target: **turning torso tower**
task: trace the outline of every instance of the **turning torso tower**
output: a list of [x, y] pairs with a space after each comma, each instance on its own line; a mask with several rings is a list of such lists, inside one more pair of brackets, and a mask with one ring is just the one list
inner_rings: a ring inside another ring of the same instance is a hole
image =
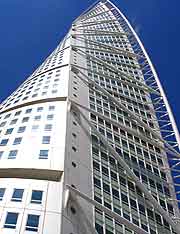
[[123, 14], [109, 1], [98, 1], [74, 21], [70, 30], [55, 50], [31, 76], [0, 105], [0, 234], [6, 234], [114, 234], [180, 234], [179, 193], [180, 164], [179, 141], [179, 134], [167, 100], [152, 64], [140, 40]]

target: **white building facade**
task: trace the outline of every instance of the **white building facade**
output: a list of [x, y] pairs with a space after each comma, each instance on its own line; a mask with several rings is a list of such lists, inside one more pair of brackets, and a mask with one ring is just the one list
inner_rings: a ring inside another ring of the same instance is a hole
[[105, 234], [162, 234], [180, 233], [179, 218], [180, 218], [178, 205], [179, 199], [179, 135], [172, 113], [158, 78], [141, 42], [127, 20], [117, 8], [109, 1], [98, 1], [73, 22], [71, 29], [54, 51], [32, 75], [25, 80], [23, 84], [6, 99], [0, 106], [0, 234], [29, 234], [33, 233], [50, 234], [88, 234], [92, 233]]

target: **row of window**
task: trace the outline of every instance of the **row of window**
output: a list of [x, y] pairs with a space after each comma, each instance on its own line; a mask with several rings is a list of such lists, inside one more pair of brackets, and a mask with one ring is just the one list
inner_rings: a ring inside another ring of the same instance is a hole
[[34, 74], [33, 74], [21, 85], [17, 91], [18, 93], [22, 93], [23, 91], [29, 87], [38, 83], [45, 82], [45, 84], [52, 83], [59, 81], [59, 80], [61, 69], [57, 69], [57, 71], [55, 68], [54, 72], [52, 71], [34, 76]]
[[[54, 116], [55, 115], [50, 114], [46, 116], [47, 120], [52, 120]], [[41, 115], [38, 115], [34, 117], [35, 122], [36, 121], [38, 121], [43, 117]], [[21, 122], [24, 123], [28, 122], [30, 118], [28, 117], [24, 117]], [[9, 125], [13, 125], [17, 123], [18, 119], [13, 119], [9, 124]], [[0, 127], [4, 127], [7, 123], [7, 121], [4, 121], [0, 123]]]
[[[87, 66], [93, 70], [106, 71], [107, 69], [111, 71], [112, 69], [108, 67], [108, 65], [112, 65], [113, 67], [117, 68], [121, 71], [128, 73], [128, 75], [130, 75], [133, 80], [134, 84], [135, 84], [139, 87], [138, 82], [135, 81], [140, 79], [139, 78], [138, 76], [141, 74], [139, 70], [138, 71], [137, 73], [136, 67], [131, 66], [133, 65], [128, 65], [125, 63], [122, 64], [121, 60], [112, 60], [114, 59], [108, 60], [106, 58], [106, 56], [101, 56], [101, 59], [107, 61], [108, 61], [108, 63], [106, 67], [103, 66], [90, 58], [91, 59], [87, 62]], [[96, 55], [95, 52], [90, 52], [94, 55], [92, 56], [97, 58], [100, 57]], [[131, 81], [131, 80], [125, 77], [124, 77], [127, 81], [129, 84]], [[90, 54], [89, 52], [88, 54]]]
[[[33, 108], [32, 110], [32, 108], [27, 108], [29, 109], [26, 109], [24, 114], [28, 114], [32, 113]], [[55, 110], [55, 106], [51, 105], [50, 107], [49, 105], [48, 111], [54, 111]], [[16, 112], [15, 112], [14, 116], [18, 116], [23, 113], [21, 112], [23, 111], [18, 111]], [[9, 117], [13, 114], [9, 113], [5, 115], [4, 118], [5, 119], [11, 118]], [[42, 107], [38, 107], [37, 110], [37, 112], [42, 112], [44, 108]], [[2, 118], [0, 115], [0, 120]]]
[[[100, 168], [100, 164], [95, 161], [93, 161], [94, 174], [95, 173], [98, 179], [99, 178], [101, 177], [104, 178], [105, 182], [109, 184], [109, 183], [119, 187], [120, 184], [125, 187], [128, 186], [129, 189], [134, 192], [143, 197], [143, 194], [138, 190], [136, 189], [135, 191], [135, 187], [133, 183], [130, 183], [130, 180], [126, 181], [126, 178], [119, 175], [122, 171], [122, 169], [119, 164], [116, 168], [114, 160], [113, 158], [109, 158], [110, 163], [109, 166], [109, 167], [111, 170], [108, 169], [107, 165], [102, 162], [102, 166]], [[144, 183], [153, 194], [156, 199], [158, 199], [157, 196], [157, 194], [162, 194], [167, 196], [170, 197], [170, 193], [169, 188], [168, 188], [166, 183], [158, 183], [161, 181], [154, 176], [153, 176], [141, 173], [138, 172], [140, 171], [134, 170], [133, 171], [140, 180]], [[108, 165], [108, 160], [107, 163]]]
[[65, 50], [61, 50], [60, 52], [60, 47], [62, 46], [59, 46], [59, 48], [53, 52], [53, 55], [50, 55], [45, 61], [33, 74], [34, 75], [38, 74], [49, 69], [50, 68], [52, 68], [56, 65], [54, 64], [60, 65], [62, 62], [64, 51]]
[[[115, 66], [119, 68], [119, 70], [129, 73], [133, 77], [137, 75], [137, 76], [140, 75], [140, 70], [137, 70], [137, 67], [131, 64], [132, 63], [126, 64], [128, 63], [122, 63], [120, 59], [117, 59], [111, 58], [105, 55], [105, 54], [100, 56], [96, 54], [98, 53], [97, 52], [91, 51], [92, 52], [88, 52], [88, 54], [92, 54], [94, 57], [99, 58], [107, 62], [108, 62], [109, 65], [111, 65]], [[101, 67], [98, 63], [91, 60], [91, 64], [89, 61], [87, 63], [90, 68], [90, 64], [94, 69], [97, 65], [97, 67]], [[103, 54], [102, 52], [101, 54]], [[111, 55], [113, 55], [112, 53]]]
[[[32, 190], [31, 199], [31, 201], [30, 202], [34, 204], [40, 204], [42, 203], [43, 191], [39, 190]], [[16, 202], [21, 202], [23, 198], [24, 190], [25, 189], [19, 189], [15, 188], [12, 195], [11, 200], [11, 201]], [[6, 189], [4, 188], [0, 188], [0, 201], [2, 201], [5, 194]]]
[[[110, 140], [113, 141], [118, 144], [130, 149], [131, 151], [136, 152], [141, 155], [142, 155], [143, 152], [146, 158], [150, 158], [149, 154], [150, 156], [151, 154], [153, 159], [156, 156], [153, 154], [160, 154], [161, 152], [159, 148], [154, 146], [150, 143], [149, 142], [145, 142], [144, 139], [140, 141], [140, 138], [134, 136], [134, 140], [133, 137], [133, 135], [127, 132], [127, 137], [126, 135], [126, 131], [123, 130], [119, 128], [119, 132], [117, 126], [111, 124], [110, 122], [106, 121], [105, 120], [105, 125], [102, 125], [103, 123], [101, 118], [98, 118], [98, 125], [97, 125], [100, 132]], [[91, 115], [91, 119], [92, 119], [94, 123], [96, 115]], [[95, 137], [93, 138], [98, 144], [98, 139], [96, 139]], [[111, 125], [113, 128], [113, 130], [111, 129]], [[147, 148], [146, 150], [142, 148]]]
[[[36, 97], [41, 91], [41, 95], [46, 95], [49, 91], [50, 90], [52, 91], [52, 94], [57, 93], [57, 88], [59, 84], [57, 82], [61, 81], [60, 80], [60, 79], [55, 77], [55, 79], [53, 80], [48, 80], [49, 77], [47, 77], [47, 80], [43, 89], [39, 86], [42, 86], [42, 83], [38, 83], [37, 87], [34, 86], [35, 82], [31, 84], [27, 85], [22, 88], [21, 87], [7, 99], [6, 99], [2, 105], [2, 108], [0, 108], [1, 110], [3, 107], [3, 106], [7, 107], [12, 104], [15, 103], [19, 102], [21, 97], [21, 100], [25, 100], [30, 97], [30, 93], [32, 96], [32, 97]], [[52, 81], [55, 82], [51, 85], [53, 86], [50, 88], [49, 83], [51, 82], [52, 84]], [[35, 78], [33, 79], [37, 79], [39, 78]], [[41, 79], [41, 81], [43, 80], [45, 79]]]
[[[48, 159], [49, 150], [45, 149], [47, 150], [40, 150], [39, 153], [39, 159]], [[10, 151], [9, 152], [9, 153], [7, 157], [7, 159], [16, 159], [16, 158], [18, 154], [18, 150], [12, 150]], [[2, 158], [4, 151], [0, 151], [0, 160]]]
[[[110, 174], [109, 176], [109, 170], [104, 166], [103, 165], [101, 170], [102, 172], [102, 177], [104, 177], [106, 178], [106, 182], [110, 180], [110, 179], [112, 180], [111, 183], [116, 184], [118, 187], [118, 183], [125, 187], [128, 186], [129, 190], [135, 192], [135, 188], [134, 184], [130, 181], [125, 178], [127, 177], [123, 177], [119, 175], [120, 171], [120, 167], [119, 169], [119, 173], [116, 172], [114, 167], [112, 168], [110, 163], [110, 169], [111, 167]], [[155, 179], [154, 178], [148, 177], [144, 174], [141, 173], [141, 178], [139, 174], [138, 173], [139, 179], [143, 180], [141, 181], [150, 187], [149, 188], [153, 190], [153, 192], [156, 191], [163, 193], [167, 196], [170, 197], [170, 192], [168, 187], [166, 186], [168, 185], [160, 184], [158, 179], [158, 181], [153, 180]], [[98, 163], [94, 161], [93, 160], [93, 164], [94, 172], [99, 179], [100, 173], [100, 167]], [[138, 188], [136, 188], [136, 192], [137, 192], [139, 196], [143, 196], [142, 192], [141, 194]], [[134, 172], [137, 174], [137, 171]]]
[[[142, 156], [137, 154], [137, 157], [136, 155], [126, 148], [120, 149], [119, 145], [118, 147], [115, 147], [116, 152], [122, 157], [126, 160], [127, 164], [128, 164], [132, 167], [136, 169], [142, 170], [142, 172], [147, 173], [151, 173], [155, 174], [155, 176], [162, 178], [163, 180], [167, 180], [165, 172], [161, 170], [160, 169], [157, 165], [153, 165], [152, 162], [146, 160], [142, 158]], [[97, 154], [98, 157], [99, 155], [99, 147], [93, 139], [92, 141], [94, 145], [93, 149], [93, 153]], [[107, 154], [105, 153], [102, 155], [107, 158]], [[141, 158], [139, 157], [138, 156], [141, 156]], [[98, 160], [100, 159], [98, 158], [97, 158]]]
[[[27, 220], [25, 228], [25, 230], [30, 231], [36, 232], [38, 231], [39, 221], [40, 216], [39, 215], [29, 214], [27, 216]], [[20, 214], [13, 212], [8, 212], [6, 216], [6, 219], [4, 224], [4, 228], [12, 229], [16, 229], [17, 219], [18, 221], [18, 215]]]
[[[52, 126], [54, 125], [50, 124], [46, 124], [44, 127], [44, 131], [51, 131], [52, 130]], [[17, 131], [17, 133], [21, 133], [25, 132], [26, 128], [26, 126], [20, 126]], [[5, 131], [5, 135], [9, 135], [13, 133], [14, 129], [15, 128], [9, 128]], [[34, 127], [38, 125], [34, 125], [33, 124], [32, 129], [36, 128], [37, 127]]]
[[[30, 98], [34, 98], [39, 96], [37, 95], [42, 96], [49, 94], [47, 92], [47, 91], [42, 92], [41, 94], [37, 93], [34, 93], [31, 97], [29, 96], [30, 92], [30, 91], [25, 94], [28, 95], [28, 96], [23, 97], [22, 100], [19, 99], [22, 95], [12, 103], [15, 104], [21, 101], [24, 101]], [[58, 93], [58, 89], [54, 89], [50, 92], [53, 94], [57, 94]], [[8, 103], [10, 104], [6, 105], [7, 108], [11, 103]], [[46, 90], [47, 89], [50, 87], [46, 86]]]
[[[31, 87], [27, 90], [21, 94], [20, 94], [16, 97], [17, 96], [13, 97], [9, 96], [12, 98], [8, 100], [7, 99], [6, 104], [2, 105], [3, 106], [0, 109], [4, 108], [3, 107], [7, 107], [14, 104], [19, 102], [22, 101], [26, 100], [30, 98], [34, 98], [38, 96], [39, 95], [40, 95], [55, 94], [58, 92], [58, 85], [59, 85], [58, 83], [54, 83], [54, 84], [51, 88], [50, 85], [47, 85], [43, 87], [43, 89], [40, 87], [36, 87], [38, 88], [32, 89], [35, 87]], [[59, 79], [56, 79], [56, 81], [59, 81]]]
[[[60, 79], [56, 77], [61, 75], [60, 74], [56, 74], [54, 78], [50, 80], [51, 76], [45, 78], [37, 77], [32, 78], [32, 80], [26, 80], [17, 90], [2, 103], [2, 107], [0, 109], [1, 109], [10, 105], [13, 104], [13, 101], [15, 101], [14, 103], [19, 100], [19, 98], [24, 97], [27, 95], [28, 95], [33, 92], [35, 93], [32, 95], [35, 95], [37, 91], [38, 92], [42, 91], [44, 94], [44, 92], [47, 93], [46, 91], [49, 91], [49, 85], [51, 82], [52, 86], [52, 91], [57, 89], [55, 89], [58, 85], [58, 81], [59, 83]], [[44, 86], [43, 91], [41, 87], [43, 84]]]
[[[107, 194], [109, 194], [110, 197], [112, 193], [113, 198], [120, 199], [120, 194], [118, 189], [117, 191], [117, 187], [115, 187], [111, 186], [112, 188], [112, 192], [110, 186], [106, 181], [105, 183], [103, 179], [102, 186], [101, 184], [101, 180], [94, 177], [94, 185], [99, 188], [99, 192], [101, 191], [101, 187], [103, 190], [105, 194], [106, 192], [106, 197], [108, 196]], [[128, 198], [129, 197], [122, 193], [121, 194], [121, 198], [122, 202], [124, 202], [131, 205], [132, 207], [137, 209], [136, 202], [135, 200], [130, 197], [130, 202], [129, 204]], [[162, 207], [166, 210], [168, 209], [169, 212], [174, 213], [173, 208], [173, 206], [171, 204], [160, 198], [159, 197], [159, 202]], [[133, 183], [129, 182], [128, 184], [128, 188], [132, 191], [135, 192], [135, 185], [134, 187]], [[123, 186], [125, 185], [126, 181], [123, 177], [120, 176], [120, 181], [121, 185], [123, 182]], [[102, 200], [101, 202], [102, 197], [100, 196], [99, 201], [101, 204]], [[136, 189], [136, 193], [137, 191], [139, 196], [140, 195], [139, 190]], [[112, 182], [114, 182], [113, 180]], [[142, 196], [142, 193], [141, 194]]]
[[[50, 144], [50, 138], [52, 137], [48, 136], [43, 136], [42, 139], [42, 144]], [[23, 138], [22, 137], [18, 137], [14, 139], [13, 144], [14, 145], [22, 144], [21, 143]], [[9, 139], [2, 139], [0, 143], [0, 146], [6, 146], [8, 143]]]
[[[148, 105], [143, 104], [146, 103], [146, 100], [140, 101], [135, 100], [134, 98], [130, 98], [125, 95], [127, 95], [126, 93], [125, 90], [118, 88], [119, 89], [115, 88], [108, 87], [108, 91], [110, 94], [116, 98], [118, 98], [124, 105], [126, 104], [128, 108], [135, 112], [140, 114], [144, 118], [151, 118], [152, 116], [150, 113]], [[113, 105], [111, 105], [106, 102], [105, 102], [98, 97], [98, 98], [93, 95], [91, 95], [89, 99], [90, 99], [91, 103], [94, 104], [99, 105], [97, 106], [105, 108], [108, 110], [113, 110], [116, 109], [111, 106]], [[99, 84], [101, 87], [105, 87], [105, 85], [101, 83]], [[125, 93], [125, 94], [123, 94], [123, 90]], [[97, 81], [96, 83], [98, 83]], [[107, 87], [107, 84], [106, 85]], [[141, 96], [142, 98], [142, 95]]]

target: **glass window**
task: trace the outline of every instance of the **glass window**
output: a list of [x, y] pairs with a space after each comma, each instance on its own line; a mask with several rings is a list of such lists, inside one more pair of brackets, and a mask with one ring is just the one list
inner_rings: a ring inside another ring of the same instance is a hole
[[19, 127], [18, 132], [19, 133], [23, 133], [25, 131], [26, 127], [24, 125], [23, 127]]
[[37, 110], [37, 112], [41, 112], [43, 109], [43, 107], [38, 107]]
[[31, 96], [33, 97], [37, 97], [38, 94], [36, 93]]
[[4, 200], [3, 199], [4, 194], [5, 192], [5, 188], [0, 188], [0, 201]]
[[6, 123], [6, 120], [4, 123], [3, 121], [0, 125], [0, 127], [4, 127]]
[[55, 108], [55, 106], [49, 106], [49, 111], [53, 111]]
[[31, 203], [41, 204], [42, 203], [42, 199], [43, 191], [37, 190], [33, 190], [32, 193], [31, 199]]
[[41, 115], [37, 115], [39, 116], [35, 116], [34, 119], [34, 120], [39, 121], [41, 119]]
[[9, 128], [11, 129], [7, 129], [5, 134], [7, 135], [12, 133], [13, 129], [14, 128]]
[[8, 159], [15, 159], [17, 155], [18, 150], [17, 152], [17, 150], [13, 150], [9, 152]]
[[18, 213], [8, 212], [6, 218], [4, 226], [4, 228], [8, 228], [15, 229], [16, 227], [18, 217]]
[[9, 139], [2, 139], [0, 143], [0, 146], [4, 146], [7, 145]]
[[32, 109], [27, 109], [25, 113], [31, 113]]
[[16, 123], [18, 119], [13, 119], [10, 123], [10, 125], [16, 124]]
[[45, 129], [43, 130], [47, 131], [51, 131], [52, 129], [52, 124], [46, 124], [45, 127]]
[[5, 119], [9, 118], [11, 114], [7, 114], [4, 118]]
[[40, 150], [39, 159], [48, 159], [48, 154], [49, 150]]
[[28, 231], [32, 231], [37, 232], [38, 231], [39, 219], [39, 215], [28, 214], [28, 216], [26, 226], [26, 230]]
[[14, 145], [20, 144], [22, 140], [22, 137], [18, 137], [20, 138], [15, 138], [13, 144]]
[[43, 136], [42, 140], [42, 144], [50, 144], [50, 136]]
[[124, 203], [128, 203], [128, 198], [125, 194], [121, 193], [121, 199], [123, 203], [126, 202]]
[[32, 128], [33, 131], [37, 130], [39, 127], [39, 125], [33, 125]]
[[22, 123], [27, 122], [28, 122], [29, 118], [30, 117], [25, 117], [22, 119]]
[[19, 111], [15, 113], [15, 116], [17, 116], [21, 114], [21, 111]]
[[0, 151], [0, 160], [2, 156], [4, 152], [5, 151]]
[[11, 201], [19, 202], [23, 201], [22, 200], [24, 189], [14, 189], [13, 195], [12, 196]]
[[47, 120], [52, 120], [54, 116], [52, 115], [47, 115]]
[[100, 224], [96, 223], [95, 222], [95, 227], [96, 231], [100, 234], [101, 234], [105, 233], [103, 232], [103, 228]]

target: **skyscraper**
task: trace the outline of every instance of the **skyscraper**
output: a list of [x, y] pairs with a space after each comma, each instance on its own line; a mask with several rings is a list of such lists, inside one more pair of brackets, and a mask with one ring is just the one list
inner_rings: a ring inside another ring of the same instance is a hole
[[7, 234], [15, 233], [68, 234], [161, 234], [180, 233], [179, 214], [179, 147], [179, 134], [170, 108], [159, 80], [151, 62], [140, 40], [123, 14], [109, 1], [99, 1], [94, 4], [74, 21], [70, 30], [58, 46], [36, 71], [11, 95], [0, 105], [0, 233]]

